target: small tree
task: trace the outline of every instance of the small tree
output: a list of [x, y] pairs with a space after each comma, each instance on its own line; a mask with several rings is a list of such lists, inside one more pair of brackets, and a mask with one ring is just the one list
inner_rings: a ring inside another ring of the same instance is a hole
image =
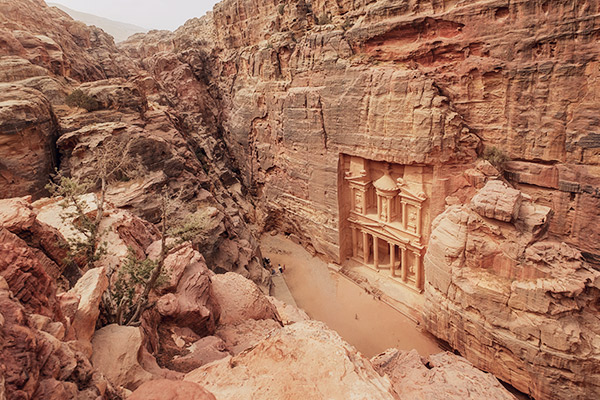
[[509, 157], [501, 150], [494, 146], [490, 146], [485, 148], [483, 153], [482, 158], [490, 162], [501, 174], [504, 170], [504, 164], [509, 161]]
[[[84, 178], [75, 176], [68, 177], [59, 172], [46, 187], [53, 197], [62, 197], [61, 207], [65, 210], [61, 216], [65, 220], [72, 221], [72, 227], [80, 234], [78, 238], [69, 239], [69, 248], [66, 262], [70, 263], [76, 260], [82, 260], [85, 265], [91, 267], [106, 251], [106, 246], [101, 240], [100, 224], [104, 215], [104, 204], [109, 182], [125, 176], [133, 176], [139, 173], [141, 166], [140, 160], [130, 154], [131, 139], [124, 143], [116, 138], [110, 138], [101, 145], [92, 150], [92, 157], [96, 160], [93, 173]], [[96, 210], [95, 214], [88, 212], [90, 206], [82, 196], [99, 186], [100, 191], [95, 197]]]
[[[161, 237], [160, 252], [157, 259], [153, 260], [146, 258], [139, 260], [131, 248], [125, 262], [120, 268], [115, 281], [109, 275], [109, 290], [104, 294], [103, 301], [106, 314], [109, 321], [117, 324], [134, 326], [139, 325], [141, 316], [145, 310], [153, 306], [149, 301], [150, 292], [168, 278], [164, 271], [165, 259], [172, 248], [186, 241], [191, 241], [197, 236], [205, 234], [210, 222], [210, 218], [204, 210], [187, 217], [185, 223], [176, 223], [174, 217], [175, 211], [183, 207], [180, 200], [182, 192], [180, 191], [176, 194], [171, 196], [165, 192], [161, 196]], [[168, 245], [167, 238], [173, 239]]]
[[100, 109], [100, 103], [92, 97], [86, 94], [80, 89], [76, 89], [67, 96], [65, 100], [66, 104], [72, 107], [77, 107], [82, 108], [88, 111], [92, 111]]

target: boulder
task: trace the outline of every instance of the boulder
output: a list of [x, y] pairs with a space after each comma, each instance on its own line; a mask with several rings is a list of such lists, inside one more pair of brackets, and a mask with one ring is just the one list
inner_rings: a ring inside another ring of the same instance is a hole
[[272, 296], [267, 296], [267, 298], [275, 307], [283, 325], [288, 325], [297, 322], [308, 320], [310, 319], [306, 312], [299, 308], [295, 306], [286, 303]]
[[38, 198], [47, 193], [45, 188], [55, 167], [55, 143], [58, 136], [58, 124], [49, 102], [39, 91], [15, 85], [5, 84], [0, 84], [0, 198], [4, 198], [29, 195]]
[[105, 375], [108, 380], [116, 386], [122, 386], [130, 390], [134, 390], [143, 383], [152, 379], [153, 375], [143, 369], [138, 360], [138, 356], [142, 345], [142, 335], [139, 328], [135, 327], [113, 325], [106, 326], [95, 333], [92, 340], [93, 353], [91, 357], [91, 361], [94, 367]]
[[371, 362], [379, 373], [388, 377], [391, 381], [394, 389], [401, 398], [419, 400], [437, 399], [454, 400], [468, 399], [485, 400], [491, 399], [500, 400], [516, 400], [514, 396], [505, 389], [493, 375], [481, 371], [473, 367], [466, 359], [447, 352], [429, 356], [426, 360], [421, 358], [416, 350], [404, 351], [393, 349], [389, 349], [384, 352], [372, 358]]
[[184, 380], [197, 383], [211, 392], [220, 400], [253, 398], [257, 400], [302, 398], [311, 399], [398, 399], [389, 380], [376, 372], [368, 360], [322, 323], [314, 321], [303, 321], [284, 327], [249, 350], [233, 357], [228, 357], [204, 366], [187, 374]]
[[254, 283], [238, 274], [234, 273], [218, 274], [212, 278], [212, 287], [215, 299], [219, 304], [221, 308], [221, 313], [220, 324], [225, 325], [238, 323], [248, 319], [271, 319], [279, 321], [276, 308], [272, 304]]
[[160, 380], [154, 380], [144, 383], [129, 396], [127, 400], [216, 400], [215, 396], [210, 393], [197, 384], [192, 382], [185, 382], [162, 379]]
[[219, 302], [215, 295], [211, 279], [211, 273], [207, 267], [201, 254], [194, 250], [190, 243], [185, 243], [177, 248], [172, 250], [167, 256], [164, 263], [164, 271], [169, 280], [157, 289], [165, 294], [157, 300], [157, 309], [162, 318], [163, 323], [172, 324], [188, 327], [201, 336], [214, 333], [220, 314]]
[[259, 320], [249, 319], [235, 324], [220, 325], [215, 334], [223, 340], [231, 353], [236, 355], [254, 346], [262, 340], [281, 328], [279, 323], [271, 319], [263, 319]]
[[173, 357], [169, 366], [174, 370], [187, 373], [213, 361], [221, 359], [230, 355], [227, 344], [220, 338], [216, 336], [207, 336], [190, 345], [186, 349], [189, 353], [185, 355]]
[[508, 186], [507, 184], [499, 180], [489, 180], [486, 184], [471, 200], [472, 209], [482, 216], [508, 222], [512, 221], [518, 217], [521, 200], [521, 192]]
[[85, 342], [89, 342], [94, 334], [96, 326], [96, 322], [100, 312], [99, 307], [102, 300], [102, 296], [108, 287], [108, 279], [104, 267], [99, 267], [88, 270], [78, 281], [74, 288], [69, 291], [69, 295], [79, 298], [77, 309], [71, 321], [71, 328], [68, 337], [73, 340], [79, 340]]

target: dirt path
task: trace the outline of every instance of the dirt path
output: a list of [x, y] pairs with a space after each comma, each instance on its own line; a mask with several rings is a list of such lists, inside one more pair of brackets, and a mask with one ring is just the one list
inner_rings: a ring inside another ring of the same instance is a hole
[[283, 275], [291, 293], [299, 307], [305, 310], [310, 317], [324, 322], [365, 355], [371, 357], [391, 347], [407, 350], [415, 348], [423, 356], [442, 351], [432, 336], [419, 330], [414, 322], [386, 304], [374, 298], [348, 279], [330, 270], [325, 262], [312, 256], [301, 247], [282, 236], [264, 235], [261, 240], [262, 253], [271, 259], [273, 265], [283, 264], [287, 267]]

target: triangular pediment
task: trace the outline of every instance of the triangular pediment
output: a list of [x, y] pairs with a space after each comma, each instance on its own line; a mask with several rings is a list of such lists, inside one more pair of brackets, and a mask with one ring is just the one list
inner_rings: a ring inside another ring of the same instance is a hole
[[418, 193], [416, 193], [410, 190], [405, 186], [402, 186], [399, 195], [404, 198], [418, 202], [422, 202], [426, 200], [427, 196], [422, 192]]

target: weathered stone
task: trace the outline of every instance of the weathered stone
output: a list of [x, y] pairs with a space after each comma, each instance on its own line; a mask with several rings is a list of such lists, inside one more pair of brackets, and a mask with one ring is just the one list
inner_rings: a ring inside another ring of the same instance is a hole
[[97, 331], [92, 339], [93, 353], [91, 359], [92, 365], [106, 376], [110, 382], [117, 386], [122, 386], [130, 390], [134, 390], [144, 382], [152, 380], [153, 375], [143, 369], [138, 360], [138, 356], [142, 342], [142, 336], [139, 328], [114, 325], [109, 325]]
[[230, 399], [251, 398], [255, 399], [314, 398], [343, 399], [398, 399], [388, 379], [378, 375], [368, 361], [359, 353], [321, 323], [312, 321], [296, 323], [283, 328], [251, 349], [232, 358], [228, 357], [197, 369], [186, 375], [185, 380], [198, 383], [211, 392], [219, 399]]
[[424, 318], [426, 329], [448, 342], [477, 367], [490, 372], [536, 398], [569, 397], [575, 395], [587, 398], [598, 391], [600, 386], [595, 370], [600, 358], [600, 347], [592, 338], [598, 334], [598, 329], [589, 322], [594, 312], [591, 306], [598, 298], [597, 283], [600, 273], [584, 262], [579, 252], [565, 244], [551, 241], [536, 242], [548, 226], [548, 208], [534, 206], [524, 199], [517, 221], [513, 224], [484, 220], [474, 211], [466, 206], [451, 207], [434, 221], [429, 249], [425, 257], [425, 270], [426, 276]]
[[521, 195], [519, 191], [511, 188], [505, 183], [499, 180], [490, 180], [472, 199], [471, 204], [474, 210], [482, 216], [495, 219], [502, 221], [509, 222], [515, 219], [518, 215], [521, 202]]
[[94, 334], [96, 326], [96, 322], [100, 312], [99, 307], [102, 300], [102, 296], [108, 287], [108, 279], [104, 267], [99, 267], [88, 270], [78, 281], [74, 288], [69, 291], [70, 294], [79, 297], [77, 309], [71, 321], [71, 326], [69, 334], [70, 339], [89, 342]]
[[267, 296], [268, 300], [276, 307], [277, 313], [280, 317], [281, 321], [284, 325], [288, 325], [297, 322], [308, 320], [310, 319], [306, 313], [301, 309], [289, 304], [283, 302], [272, 296]]
[[216, 300], [220, 306], [221, 310], [220, 324], [225, 325], [238, 323], [248, 319], [270, 319], [279, 320], [276, 309], [262, 293], [258, 287], [251, 281], [235, 273], [228, 273], [220, 275], [215, 275], [212, 279], [212, 289]]
[[46, 98], [38, 91], [19, 86], [0, 83], [0, 198], [4, 198], [29, 195], [39, 198], [46, 193], [45, 186], [48, 182], [55, 167], [56, 157], [55, 143], [58, 136], [58, 125], [50, 104]]
[[62, 318], [56, 297], [56, 284], [46, 271], [57, 267], [52, 268], [53, 262], [41, 251], [28, 246], [26, 242], [4, 228], [0, 227], [0, 275], [7, 281], [11, 291], [15, 294], [16, 298], [25, 305], [28, 311], [51, 317]]
[[207, 336], [195, 342], [190, 346], [185, 349], [190, 353], [182, 356], [176, 356], [171, 360], [170, 365], [175, 370], [187, 373], [204, 365], [217, 360], [227, 357], [230, 353], [227, 349], [228, 347], [224, 341], [220, 338], [215, 336]]
[[422, 359], [415, 350], [405, 352], [394, 349], [388, 349], [383, 353], [376, 356], [371, 360], [376, 370], [382, 375], [386, 375], [391, 381], [396, 392], [401, 398], [426, 400], [435, 398], [446, 399], [476, 399], [480, 400], [493, 399], [514, 400], [515, 398], [491, 374], [485, 373], [475, 368], [464, 358], [448, 353], [441, 353], [429, 356], [427, 360]]
[[201, 254], [194, 250], [188, 242], [176, 249], [166, 256], [164, 264], [165, 273], [169, 276], [169, 281], [157, 289], [167, 293], [157, 300], [157, 309], [162, 318], [164, 323], [172, 323], [190, 328], [200, 335], [205, 335], [214, 333], [221, 314], [219, 298], [215, 293], [214, 284], [210, 282], [215, 279], [210, 277], [211, 273], [208, 269]]
[[254, 346], [261, 341], [282, 327], [279, 323], [271, 319], [263, 319], [259, 320], [250, 319], [233, 324], [220, 325], [215, 335], [221, 338], [225, 343], [228, 349], [233, 355], [237, 355], [242, 352]]
[[165, 380], [153, 380], [143, 384], [128, 397], [129, 400], [217, 400], [214, 396], [199, 385], [193, 382]]

